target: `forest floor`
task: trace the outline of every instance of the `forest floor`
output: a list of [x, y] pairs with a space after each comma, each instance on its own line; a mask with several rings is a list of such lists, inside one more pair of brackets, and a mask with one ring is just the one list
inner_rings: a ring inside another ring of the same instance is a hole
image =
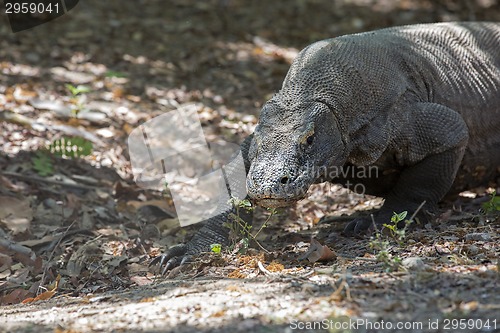
[[[296, 53], [311, 42], [340, 35], [405, 24], [465, 20], [500, 21], [499, 0], [430, 1], [412, 0], [269, 1], [217, 0], [206, 1], [184, 0], [109, 1], [85, 0], [61, 18], [27, 31], [11, 33], [6, 16], [0, 13], [0, 269], [0, 332], [303, 332], [314, 331], [337, 332], [500, 332], [500, 217], [487, 208], [500, 206], [492, 194], [500, 185], [474, 189], [443, 203], [432, 224], [412, 225], [403, 235], [350, 238], [341, 235], [341, 230], [355, 215], [366, 215], [381, 206], [382, 199], [353, 193], [336, 185], [314, 185], [308, 198], [274, 215], [259, 207], [254, 212], [254, 230], [267, 223], [244, 255], [229, 251], [204, 255], [194, 263], [165, 277], [158, 274], [158, 268], [147, 264], [168, 247], [188, 240], [199, 226], [179, 227], [170, 193], [143, 188], [134, 183], [127, 143], [128, 135], [143, 122], [181, 107], [197, 111], [207, 140], [240, 143], [255, 127], [261, 105], [277, 91]], [[327, 262], [304, 261], [312, 236], [333, 252]], [[68, 146], [82, 148], [80, 158], [58, 157], [57, 150]], [[81, 137], [93, 144], [67, 143], [67, 138]]]

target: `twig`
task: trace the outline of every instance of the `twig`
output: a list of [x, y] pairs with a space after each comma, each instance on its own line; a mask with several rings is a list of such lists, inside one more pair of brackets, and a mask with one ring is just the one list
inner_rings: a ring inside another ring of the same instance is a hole
[[11, 241], [6, 239], [0, 239], [0, 247], [3, 247], [14, 252], [29, 256], [30, 257], [33, 253], [34, 252], [30, 248]]
[[374, 229], [375, 232], [378, 233], [379, 233], [379, 231], [377, 227], [377, 225], [375, 221], [374, 216], [375, 215], [371, 214], [370, 215]]
[[352, 299], [350, 291], [350, 287], [346, 280], [347, 279], [347, 275], [344, 271], [343, 275], [342, 280], [338, 288], [331, 294], [330, 299], [336, 299], [341, 298], [341, 293], [344, 289], [346, 294], [346, 298], [348, 301], [352, 301]]
[[257, 232], [253, 235], [254, 240], [263, 229], [269, 221], [274, 214], [275, 214], [275, 210], [273, 209], [268, 217], [265, 221], [261, 226]]
[[355, 260], [366, 261], [375, 262], [378, 260], [375, 258], [357, 257], [343, 256], [342, 256], [338, 255], [337, 257], [340, 259], [347, 260]]
[[422, 208], [425, 205], [426, 201], [424, 200], [415, 211], [411, 216], [409, 220], [412, 221], [418, 213]]
[[270, 254], [270, 251], [269, 251], [262, 246], [255, 238], [246, 228], [242, 221], [246, 224], [246, 222], [237, 215], [233, 214], [231, 215], [235, 216], [233, 218], [243, 230], [245, 230], [246, 235], [252, 239], [265, 253]]
[[[55, 251], [58, 246], [65, 236], [69, 231], [74, 224], [76, 223], [76, 218], [67, 228], [62, 235], [57, 243], [54, 247], [49, 256], [47, 260], [47, 263], [51, 263], [49, 262], [51, 261]], [[41, 279], [41, 283], [38, 288], [43, 288], [42, 285], [43, 282], [48, 268], [48, 264], [43, 271], [43, 273]]]
[[30, 175], [23, 175], [18, 173], [12, 172], [4, 171], [0, 173], [0, 175], [2, 175], [9, 176], [30, 181], [34, 181], [47, 183], [49, 184], [80, 189], [89, 190], [101, 189], [101, 187], [73, 183], [69, 183], [43, 178], [38, 176]]
[[265, 268], [261, 262], [262, 261], [258, 261], [258, 263], [257, 263], [260, 270], [260, 271], [264, 273], [264, 275], [269, 276], [275, 276], [279, 275], [279, 274], [271, 272]]

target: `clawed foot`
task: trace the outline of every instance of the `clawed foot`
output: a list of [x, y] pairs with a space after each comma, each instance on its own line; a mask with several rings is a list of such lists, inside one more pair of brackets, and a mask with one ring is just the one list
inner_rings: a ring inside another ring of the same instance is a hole
[[176, 267], [181, 266], [190, 262], [192, 258], [192, 255], [188, 254], [188, 245], [184, 244], [173, 246], [164, 253], [156, 257], [150, 262], [149, 266], [152, 266], [158, 264], [159, 269], [161, 270], [161, 274], [164, 275], [169, 271]]
[[[394, 213], [389, 211], [380, 211], [375, 217], [371, 216], [357, 218], [350, 222], [343, 230], [342, 234], [346, 236], [362, 236], [367, 234], [371, 234], [375, 231], [386, 232], [384, 224], [392, 224], [391, 219]], [[428, 221], [429, 216], [424, 215], [428, 213], [421, 212], [417, 217], [422, 221]], [[402, 221], [398, 223], [398, 228], [401, 228], [405, 227], [405, 223]]]
[[391, 224], [391, 216], [393, 215], [392, 211], [386, 210], [381, 210], [375, 215], [373, 215], [362, 217], [357, 218], [350, 222], [344, 229], [342, 233], [347, 236], [358, 236], [369, 235], [376, 231], [381, 231], [384, 229], [383, 224]]
[[372, 233], [375, 228], [374, 224], [374, 220], [370, 217], [363, 217], [361, 218], [357, 218], [350, 222], [348, 224], [344, 229], [342, 233], [343, 235], [348, 236], [361, 236], [363, 235]]
[[228, 242], [228, 229], [217, 224], [207, 224], [195, 234], [193, 238], [187, 243], [174, 246], [167, 250], [161, 255], [155, 258], [151, 261], [150, 266], [157, 264], [163, 276], [169, 271], [172, 271], [174, 268], [183, 266], [192, 262], [194, 258], [202, 253], [211, 252], [211, 248], [212, 244], [219, 244], [223, 246], [226, 246]]

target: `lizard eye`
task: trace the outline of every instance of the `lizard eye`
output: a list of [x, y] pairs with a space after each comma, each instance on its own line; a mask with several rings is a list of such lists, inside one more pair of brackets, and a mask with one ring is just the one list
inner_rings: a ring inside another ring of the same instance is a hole
[[314, 141], [314, 134], [310, 134], [312, 135], [308, 136], [306, 140], [308, 145], [312, 145], [312, 144]]

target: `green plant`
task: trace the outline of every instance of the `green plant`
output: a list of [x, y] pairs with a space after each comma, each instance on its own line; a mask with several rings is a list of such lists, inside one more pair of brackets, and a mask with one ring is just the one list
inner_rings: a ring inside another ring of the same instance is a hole
[[500, 211], [500, 197], [496, 195], [496, 194], [495, 190], [491, 195], [491, 197], [489, 201], [482, 204], [482, 208], [486, 214], [498, 214]]
[[[369, 247], [376, 252], [376, 259], [384, 264], [386, 271], [394, 271], [400, 268], [402, 260], [399, 256], [391, 254], [391, 250], [396, 246], [390, 241], [396, 241], [397, 245], [401, 247], [404, 245], [404, 241], [406, 237], [406, 233], [408, 226], [412, 223], [412, 219], [406, 220], [407, 211], [399, 213], [394, 212], [391, 218], [390, 224], [384, 224], [384, 229], [389, 231], [388, 235], [384, 234], [382, 231], [376, 230], [375, 236], [369, 243]], [[403, 228], [398, 227], [399, 222], [404, 222], [405, 224]]]
[[220, 254], [222, 246], [221, 244], [212, 244], [210, 245], [212, 253]]
[[276, 213], [276, 209], [268, 209], [270, 213], [266, 220], [255, 234], [251, 234], [252, 225], [246, 222], [241, 216], [242, 210], [251, 211], [255, 210], [250, 201], [246, 199], [241, 200], [237, 198], [233, 197], [228, 202], [232, 204], [236, 211], [236, 213], [230, 213], [229, 215], [233, 223], [231, 223], [227, 226], [234, 232], [232, 233], [241, 235], [241, 238], [237, 245], [240, 249], [240, 252], [245, 251], [249, 247], [250, 239], [254, 241], [259, 247], [267, 253], [269, 252], [255, 239], [258, 235], [267, 225], [270, 220]]
[[[384, 228], [388, 230], [390, 235], [393, 239], [397, 241], [400, 246], [403, 246], [406, 235], [407, 229], [412, 222], [412, 219], [406, 219], [407, 215], [407, 211], [404, 211], [400, 213], [393, 212], [393, 216], [391, 218], [391, 224], [383, 224]], [[403, 221], [405, 227], [401, 228], [398, 225], [398, 224]]]
[[91, 155], [93, 147], [91, 142], [81, 137], [63, 137], [54, 141], [44, 149], [38, 150], [33, 158], [31, 158], [34, 170], [42, 177], [48, 176], [54, 174], [54, 165], [53, 156], [71, 159]]
[[377, 261], [383, 263], [386, 271], [395, 271], [399, 269], [402, 260], [399, 256], [395, 256], [391, 254], [391, 249], [392, 247], [390, 243], [381, 233], [377, 232], [374, 239], [369, 242], [369, 246], [372, 250], [376, 251], [376, 257]]
[[110, 71], [112, 70], [105, 72], [105, 77], [109, 77], [110, 78], [114, 77], [119, 78], [126, 78], [127, 76], [127, 74], [122, 72], [114, 71]]
[[43, 177], [51, 175], [54, 173], [53, 161], [46, 151], [40, 150], [35, 153], [37, 154], [32, 158], [33, 167], [38, 174], [39, 175]]
[[87, 93], [91, 91], [91, 89], [87, 86], [82, 85], [74, 86], [70, 84], [66, 84], [65, 86], [70, 92], [73, 96], [74, 97], [75, 97], [80, 94]]
[[70, 99], [72, 106], [72, 114], [76, 117], [80, 112], [84, 110], [84, 105], [82, 100], [80, 97], [80, 95], [87, 93], [91, 91], [91, 89], [87, 86], [82, 85], [74, 86], [70, 84], [66, 84], [65, 86], [71, 94], [72, 96], [71, 101]]
[[87, 156], [91, 154], [93, 147], [91, 142], [83, 138], [79, 137], [63, 137], [54, 141], [49, 145], [48, 149], [53, 155], [65, 158], [75, 158], [83, 156]]

